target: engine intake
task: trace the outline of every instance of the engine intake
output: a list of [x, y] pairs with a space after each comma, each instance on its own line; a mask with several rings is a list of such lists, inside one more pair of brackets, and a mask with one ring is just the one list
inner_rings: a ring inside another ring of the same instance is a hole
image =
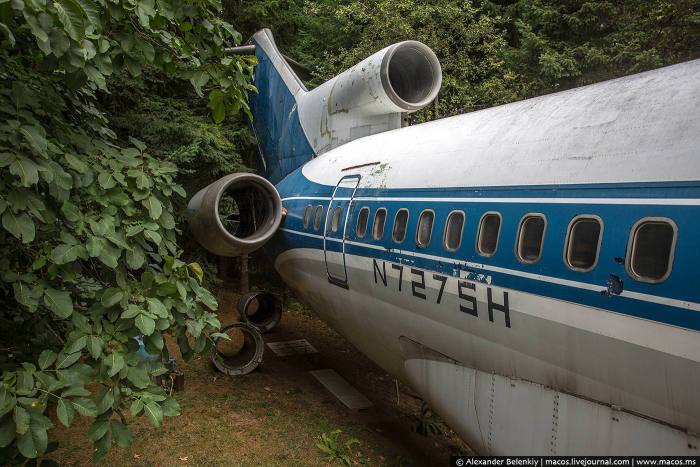
[[282, 220], [282, 206], [280, 197], [275, 187], [267, 180], [257, 175], [248, 173], [237, 173], [225, 176], [196, 193], [188, 203], [188, 221], [191, 230], [197, 241], [210, 252], [222, 256], [234, 257], [250, 253], [263, 246], [276, 232]]
[[355, 139], [402, 127], [402, 113], [414, 112], [423, 108], [435, 99], [439, 92], [442, 81], [442, 72], [438, 58], [429, 47], [419, 41], [404, 41], [382, 49], [354, 66], [309, 92], [300, 92], [297, 96], [300, 120], [307, 136], [318, 155]]

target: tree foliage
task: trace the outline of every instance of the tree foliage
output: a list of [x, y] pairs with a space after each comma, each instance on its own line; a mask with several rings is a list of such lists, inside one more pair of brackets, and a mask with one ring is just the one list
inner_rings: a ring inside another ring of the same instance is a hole
[[225, 56], [223, 48], [240, 42], [240, 35], [217, 15], [221, 7], [217, 1], [133, 0], [0, 0], [0, 198], [0, 301], [0, 326], [3, 346], [0, 397], [0, 464], [43, 455], [47, 449], [51, 410], [61, 424], [69, 426], [76, 415], [94, 418], [86, 434], [94, 444], [94, 460], [102, 459], [112, 444], [123, 446], [130, 444], [129, 417], [143, 415], [155, 426], [180, 411], [174, 399], [168, 399], [153, 377], [166, 371], [162, 364], [142, 360], [135, 336], [142, 336], [146, 352], [157, 356], [163, 349], [165, 334], [173, 335], [184, 356], [203, 351], [219, 325], [214, 296], [202, 286], [202, 269], [195, 263], [181, 262], [172, 198], [185, 197], [185, 191], [174, 181], [179, 167], [150, 155], [144, 142], [124, 134], [118, 137], [103, 114], [96, 95], [109, 93], [109, 83], [120, 73], [139, 78], [145, 67], [154, 67], [170, 77], [188, 80], [199, 97], [206, 97], [215, 122], [246, 108], [253, 63], [250, 58]]
[[378, 50], [393, 43], [410, 39], [422, 41], [436, 52], [443, 68], [443, 84], [437, 103], [417, 113], [416, 119], [421, 121], [449, 116], [629, 74], [700, 57], [700, 1], [696, 0], [502, 0], [438, 0], [431, 2], [416, 0], [381, 0], [370, 2], [359, 0], [264, 0], [253, 2], [224, 0], [226, 16], [247, 36], [261, 27], [271, 27], [283, 52], [308, 65], [311, 71], [308, 83], [315, 86], [345, 70]]

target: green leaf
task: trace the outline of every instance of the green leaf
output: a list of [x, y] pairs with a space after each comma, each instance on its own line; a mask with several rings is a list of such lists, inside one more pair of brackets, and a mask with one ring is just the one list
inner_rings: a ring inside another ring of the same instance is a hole
[[98, 257], [102, 251], [103, 245], [103, 239], [95, 236], [91, 236], [88, 240], [86, 244], [86, 250], [88, 254], [91, 258]]
[[8, 152], [1, 152], [0, 155], [0, 168], [9, 166], [16, 158], [16, 155]]
[[174, 218], [170, 212], [166, 211], [164, 211], [158, 220], [158, 223], [165, 229], [174, 229], [176, 226]]
[[133, 77], [139, 77], [142, 71], [141, 67], [141, 63], [135, 58], [129, 55], [124, 55], [124, 63], [126, 66], [127, 70], [131, 75]]
[[111, 427], [111, 431], [112, 435], [118, 446], [124, 448], [129, 446], [132, 442], [132, 435], [127, 426], [115, 420], [110, 420]]
[[133, 270], [138, 269], [142, 267], [146, 260], [145, 254], [142, 249], [138, 246], [134, 246], [132, 249], [126, 252], [126, 261], [129, 268]]
[[56, 353], [46, 348], [40, 355], [38, 359], [38, 363], [40, 368], [44, 370], [51, 366], [55, 361], [57, 357]]
[[4, 418], [0, 422], [0, 448], [4, 448], [10, 444], [15, 438], [16, 429], [15, 424], [13, 418], [9, 416]]
[[82, 174], [87, 170], [87, 165], [77, 157], [70, 153], [66, 153], [65, 156], [66, 161], [71, 168]]
[[130, 136], [128, 137], [129, 141], [138, 149], [142, 152], [146, 150], [146, 144], [142, 141]]
[[0, 31], [4, 33], [9, 43], [10, 47], [14, 47], [15, 43], [16, 43], [15, 38], [10, 29], [4, 23], [0, 23]]
[[121, 250], [114, 246], [108, 244], [104, 244], [102, 249], [99, 254], [98, 259], [104, 264], [109, 267], [115, 269], [118, 265], [118, 259], [121, 255]]
[[72, 203], [66, 200], [61, 207], [61, 211], [69, 222], [76, 222], [80, 220], [81, 216], [80, 212], [76, 206]]
[[161, 351], [164, 346], [164, 342], [162, 334], [159, 332], [155, 332], [149, 336], [145, 336], [144, 339], [147, 349], [150, 353], [152, 352], [148, 349], [149, 347], [153, 350]]
[[155, 321], [149, 317], [144, 314], [140, 314], [140, 315], [136, 317], [135, 322], [136, 327], [146, 336], [150, 335], [154, 332], [155, 328]]
[[86, 251], [84, 245], [76, 245], [62, 244], [53, 249], [50, 254], [51, 260], [55, 263], [59, 265], [69, 263], [75, 261], [82, 253]]
[[190, 285], [194, 291], [198, 299], [206, 306], [212, 311], [216, 310], [218, 306], [216, 298], [207, 290], [199, 285], [194, 278], [189, 278]]
[[28, 14], [24, 17], [31, 30], [33, 34], [36, 38], [38, 42], [48, 42], [49, 38], [47, 34], [41, 27], [37, 21], [35, 17]]
[[90, 426], [87, 432], [87, 436], [90, 441], [94, 442], [98, 440], [104, 436], [107, 432], [109, 428], [109, 420], [101, 420], [97, 419]]
[[28, 458], [36, 458], [42, 455], [46, 450], [48, 443], [47, 428], [37, 423], [31, 423], [27, 432], [19, 436], [17, 440], [17, 447], [22, 455]]
[[89, 417], [93, 417], [97, 415], [97, 411], [96, 404], [90, 399], [84, 398], [80, 398], [72, 401], [71, 400], [71, 404], [80, 415]]
[[132, 402], [132, 403], [130, 407], [130, 411], [133, 417], [134, 416], [138, 416], [141, 411], [143, 410], [144, 406], [143, 400], [141, 399], [137, 399]]
[[144, 237], [149, 240], [156, 244], [160, 244], [162, 240], [162, 238], [160, 234], [154, 231], [150, 230], [144, 230]]
[[108, 452], [111, 447], [112, 438], [110, 433], [108, 433], [93, 444], [94, 448], [93, 450], [92, 463], [97, 464], [101, 462]]
[[69, 292], [65, 291], [60, 291], [50, 288], [46, 288], [44, 295], [44, 301], [47, 307], [53, 311], [57, 316], [64, 319], [69, 317], [73, 312], [73, 303]]
[[87, 347], [90, 354], [95, 360], [101, 355], [104, 344], [103, 339], [99, 336], [94, 335], [90, 335], [87, 339]]
[[136, 11], [139, 21], [144, 28], [150, 29], [150, 18], [155, 15], [155, 11], [153, 7], [153, 0], [141, 0], [136, 5]]
[[81, 356], [80, 352], [70, 354], [60, 353], [57, 359], [56, 368], [60, 369], [69, 367], [75, 363]]
[[17, 371], [17, 376], [16, 391], [18, 395], [26, 395], [28, 396], [34, 394], [34, 386], [35, 382], [33, 376], [33, 372], [25, 371]]
[[71, 44], [70, 40], [66, 34], [60, 29], [55, 29], [51, 31], [50, 39], [52, 52], [58, 58], [62, 57], [69, 49]]
[[217, 124], [222, 122], [225, 118], [225, 113], [224, 94], [220, 89], [216, 89], [211, 91], [208, 98], [209, 102], [208, 105], [212, 112], [212, 116], [214, 120]]
[[19, 303], [29, 308], [32, 312], [36, 310], [38, 306], [39, 302], [40, 295], [35, 290], [31, 288], [26, 284], [20, 281], [12, 283], [15, 298]]
[[163, 414], [160, 406], [155, 402], [147, 402], [145, 405], [145, 412], [144, 410], [146, 416], [152, 424], [156, 427], [160, 427], [162, 423]]
[[66, 397], [79, 396], [86, 397], [91, 395], [90, 391], [87, 390], [82, 384], [81, 382], [70, 387], [62, 392], [61, 397], [66, 398]]
[[101, 298], [101, 302], [103, 306], [107, 308], [111, 307], [115, 305], [121, 301], [124, 295], [121, 289], [117, 288], [107, 288]]
[[118, 190], [112, 190], [109, 196], [110, 201], [119, 206], [125, 206], [129, 204], [130, 199], [128, 194], [119, 188]]
[[156, 291], [158, 295], [163, 296], [174, 296], [178, 294], [178, 290], [175, 284], [171, 282], [166, 282], [158, 285]]
[[15, 427], [17, 434], [24, 434], [28, 431], [30, 422], [30, 417], [28, 412], [21, 406], [17, 405], [14, 410], [14, 415]]
[[81, 351], [86, 346], [87, 342], [87, 336], [81, 336], [71, 343], [66, 350], [66, 353], [73, 353]]
[[10, 173], [20, 177], [21, 183], [23, 186], [28, 187], [36, 184], [39, 180], [37, 165], [29, 159], [19, 157], [10, 164]]
[[63, 25], [66, 32], [74, 41], [79, 41], [84, 37], [85, 29], [82, 17], [82, 12], [79, 6], [74, 1], [68, 0], [58, 0], [53, 3], [54, 9], [55, 7], [59, 19]]
[[117, 352], [113, 352], [105, 357], [104, 361], [109, 368], [108, 374], [110, 377], [116, 374], [123, 368], [125, 363], [124, 358], [122, 354]]
[[148, 387], [150, 383], [150, 378], [146, 369], [141, 367], [129, 367], [127, 374], [127, 379], [136, 387], [142, 389]]
[[57, 413], [57, 417], [64, 426], [69, 427], [73, 420], [75, 415], [75, 410], [72, 403], [68, 400], [60, 398], [57, 403], [57, 407], [56, 409]]
[[164, 304], [160, 300], [152, 298], [147, 299], [149, 312], [161, 318], [168, 318], [168, 312]]
[[111, 173], [105, 172], [100, 172], [98, 175], [98, 182], [101, 187], [106, 190], [116, 187], [117, 182]]
[[121, 315], [120, 317], [123, 319], [132, 319], [142, 313], [142, 311], [140, 307], [136, 305], [133, 304], [129, 304], [126, 309]]
[[5, 229], [16, 238], [21, 240], [24, 243], [29, 243], [33, 241], [35, 237], [35, 225], [31, 218], [25, 213], [17, 215], [11, 209], [7, 209], [2, 216], [2, 224]]
[[150, 196], [150, 197], [142, 201], [142, 203], [146, 208], [149, 212], [151, 219], [156, 220], [161, 216], [162, 212], [162, 205], [160, 201], [154, 196]]
[[187, 264], [188, 269], [194, 274], [198, 282], [201, 284], [203, 280], [203, 275], [204, 275], [203, 271], [201, 267], [198, 263], [194, 262]]
[[97, 402], [97, 413], [102, 414], [111, 409], [114, 403], [114, 397], [113, 393], [111, 389], [107, 387], [102, 387], [99, 391], [96, 398]]
[[177, 401], [173, 398], [167, 398], [161, 405], [162, 410], [164, 416], [172, 417], [173, 416], [180, 416], [180, 407]]
[[[100, 10], [98, 6], [94, 4], [91, 0], [77, 0], [77, 2], [82, 9], [84, 14], [92, 25], [97, 29], [101, 27], [100, 14]], [[101, 50], [102, 53], [106, 52], [106, 50]]]

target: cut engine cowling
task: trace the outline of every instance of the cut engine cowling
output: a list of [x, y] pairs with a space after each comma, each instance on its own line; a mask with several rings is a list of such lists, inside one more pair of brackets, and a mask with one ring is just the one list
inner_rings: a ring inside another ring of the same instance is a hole
[[222, 256], [234, 257], [250, 253], [263, 246], [276, 232], [282, 220], [282, 206], [280, 197], [274, 185], [262, 177], [248, 173], [236, 173], [225, 176], [196, 193], [188, 203], [188, 221], [192, 232], [198, 242], [210, 252]]

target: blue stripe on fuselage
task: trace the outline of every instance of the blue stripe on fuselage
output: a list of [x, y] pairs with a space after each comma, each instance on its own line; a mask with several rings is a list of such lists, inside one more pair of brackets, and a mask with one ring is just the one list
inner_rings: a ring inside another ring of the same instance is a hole
[[[412, 252], [516, 271], [596, 285], [603, 291], [611, 274], [623, 278], [625, 291], [695, 303], [700, 303], [700, 284], [695, 273], [696, 265], [700, 263], [700, 249], [694, 244], [700, 233], [700, 207], [677, 205], [635, 205], [574, 203], [558, 204], [542, 202], [497, 203], [489, 201], [451, 202], [436, 202], [441, 198], [622, 198], [689, 199], [700, 198], [700, 182], [663, 182], [665, 183], [599, 185], [416, 189], [359, 189], [355, 197], [387, 197], [400, 199], [377, 201], [369, 199], [355, 202], [348, 222], [348, 240], [369, 245], [375, 248], [346, 244], [347, 253], [401, 263], [410, 263], [417, 267], [450, 275], [458, 275], [453, 262], [415, 257]], [[489, 275], [494, 285], [573, 302], [700, 331], [700, 312], [681, 307], [655, 303], [621, 296], [604, 296], [599, 292], [472, 267], [468, 273]], [[626, 271], [624, 263], [630, 231], [635, 222], [644, 217], [668, 217], [678, 225], [678, 235], [672, 272], [668, 279], [658, 285], [635, 281]], [[565, 239], [571, 219], [580, 214], [595, 214], [605, 222], [598, 264], [591, 272], [572, 271], [565, 265], [563, 257]], [[515, 256], [515, 240], [520, 219], [529, 212], [543, 213], [548, 218], [542, 257], [536, 264], [522, 264]], [[475, 246], [479, 219], [486, 211], [499, 211], [503, 219], [498, 249], [493, 257], [483, 257], [476, 254]], [[277, 185], [282, 197], [330, 197], [334, 187], [316, 184], [306, 179], [299, 169]], [[378, 207], [386, 207], [388, 212], [384, 237], [379, 242], [367, 237], [359, 240], [355, 234], [357, 215], [362, 205], [371, 208], [370, 224]], [[464, 210], [467, 218], [460, 248], [454, 252], [444, 250], [442, 241], [447, 215], [455, 209]], [[289, 199], [284, 202], [289, 212], [284, 228], [323, 235], [322, 230], [303, 229], [303, 218], [307, 204], [324, 206], [324, 220], [328, 200]], [[431, 244], [426, 248], [416, 248], [415, 235], [419, 213], [428, 207], [436, 213]], [[282, 232], [278, 237], [280, 249], [323, 248], [323, 240]], [[391, 236], [394, 214], [401, 208], [408, 208], [410, 212], [407, 239], [401, 244], [392, 243]], [[430, 198], [435, 200], [405, 201], [399, 198]], [[338, 250], [340, 243], [330, 242], [329, 249]], [[340, 196], [350, 196], [340, 190]]]

